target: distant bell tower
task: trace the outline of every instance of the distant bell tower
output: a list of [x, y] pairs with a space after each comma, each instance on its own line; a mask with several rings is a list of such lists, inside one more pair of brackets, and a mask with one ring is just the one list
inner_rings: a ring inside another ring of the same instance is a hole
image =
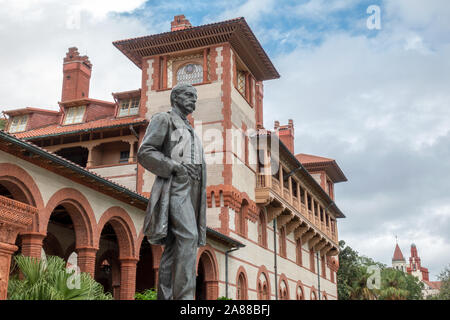
[[398, 244], [397, 242], [394, 252], [394, 254], [392, 260], [392, 267], [395, 269], [400, 270], [404, 272], [406, 272], [406, 261]]
[[421, 280], [424, 280], [429, 281], [429, 273], [428, 269], [421, 266], [421, 260], [418, 254], [418, 252], [415, 243], [411, 244], [411, 255], [409, 259], [409, 263], [408, 272], [417, 277]]

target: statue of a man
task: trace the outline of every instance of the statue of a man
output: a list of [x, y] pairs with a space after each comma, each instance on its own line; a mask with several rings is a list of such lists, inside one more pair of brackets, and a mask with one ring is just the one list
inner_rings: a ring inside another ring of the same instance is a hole
[[157, 296], [159, 300], [169, 300], [194, 299], [196, 281], [195, 266], [198, 246], [205, 246], [206, 240], [206, 168], [201, 141], [194, 131], [186, 117], [196, 109], [197, 93], [193, 86], [184, 84], [177, 84], [172, 90], [170, 97], [172, 110], [154, 114], [150, 122], [137, 155], [139, 163], [146, 169], [156, 175], [152, 189], [144, 223], [144, 233], [151, 244], [161, 244], [165, 246], [160, 263]]

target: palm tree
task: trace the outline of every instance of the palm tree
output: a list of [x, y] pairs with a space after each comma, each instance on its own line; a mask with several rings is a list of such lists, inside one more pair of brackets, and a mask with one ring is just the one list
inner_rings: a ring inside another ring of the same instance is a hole
[[375, 291], [367, 287], [368, 280], [371, 274], [367, 273], [367, 267], [360, 267], [357, 273], [356, 280], [352, 281], [351, 285], [348, 286], [349, 294], [349, 298], [352, 300], [376, 300], [377, 297]]
[[34, 258], [18, 255], [14, 257], [16, 265], [24, 276], [22, 281], [17, 274], [10, 279], [8, 287], [8, 299], [13, 300], [111, 300], [112, 296], [108, 293], [105, 294], [102, 286], [98, 283], [87, 273], [79, 273], [66, 269], [64, 260], [59, 257], [51, 256], [41, 260]]
[[380, 299], [387, 300], [406, 300], [409, 294], [409, 290], [402, 289], [406, 287], [406, 280], [404, 274], [400, 271], [392, 269], [387, 269], [383, 271], [382, 284], [382, 288], [380, 291]]

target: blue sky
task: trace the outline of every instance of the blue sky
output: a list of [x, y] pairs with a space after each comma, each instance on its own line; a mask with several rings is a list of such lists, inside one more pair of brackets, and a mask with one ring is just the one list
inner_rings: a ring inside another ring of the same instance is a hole
[[[111, 41], [169, 31], [173, 15], [184, 14], [194, 26], [244, 16], [281, 75], [281, 79], [265, 82], [264, 121], [266, 128], [272, 128], [274, 119], [284, 123], [293, 118], [295, 126], [295, 153], [310, 153], [336, 159], [350, 181], [336, 185], [336, 202], [348, 218], [339, 221], [339, 237], [360, 252], [389, 265], [397, 236], [405, 257], [409, 257], [409, 245], [415, 242], [424, 265], [429, 268], [433, 279], [450, 261], [450, 147], [450, 6], [447, 0], [380, 0], [376, 1], [332, 0], [277, 1], [271, 0], [223, 1], [68, 0], [63, 2], [54, 0], [34, 0], [12, 1], [0, 0], [0, 39], [5, 48], [0, 61], [0, 106], [2, 110], [30, 106], [58, 109], [62, 79], [62, 60], [68, 47], [77, 46], [82, 54], [88, 54], [93, 65], [90, 97], [112, 101], [111, 92], [140, 88], [140, 70], [111, 45]], [[381, 30], [369, 30], [366, 25], [369, 5], [378, 5], [381, 10]]]

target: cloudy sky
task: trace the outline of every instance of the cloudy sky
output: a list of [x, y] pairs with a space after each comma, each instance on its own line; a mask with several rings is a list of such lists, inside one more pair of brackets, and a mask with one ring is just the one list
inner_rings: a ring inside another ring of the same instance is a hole
[[[111, 92], [140, 88], [140, 70], [111, 45], [111, 41], [168, 31], [174, 15], [183, 14], [195, 25], [244, 16], [279, 71], [282, 78], [265, 83], [265, 126], [272, 129], [274, 119], [285, 124], [291, 117], [295, 124], [296, 152], [316, 154], [336, 159], [350, 181], [336, 186], [337, 204], [348, 217], [339, 221], [339, 236], [359, 252], [389, 265], [397, 237], [405, 257], [409, 257], [410, 243], [416, 244], [424, 266], [430, 269], [432, 280], [450, 261], [450, 6], [447, 0], [372, 0], [368, 1], [332, 0], [276, 1], [272, 0], [224, 1], [197, 1], [91, 0], [69, 1], [45, 0], [0, 0], [0, 37], [2, 52], [0, 62], [0, 110], [30, 106], [58, 109], [62, 80], [62, 60], [69, 46], [77, 46], [81, 54], [87, 54], [93, 64], [90, 97], [112, 101]], [[373, 4], [380, 8], [380, 29], [369, 29], [367, 8]]]

